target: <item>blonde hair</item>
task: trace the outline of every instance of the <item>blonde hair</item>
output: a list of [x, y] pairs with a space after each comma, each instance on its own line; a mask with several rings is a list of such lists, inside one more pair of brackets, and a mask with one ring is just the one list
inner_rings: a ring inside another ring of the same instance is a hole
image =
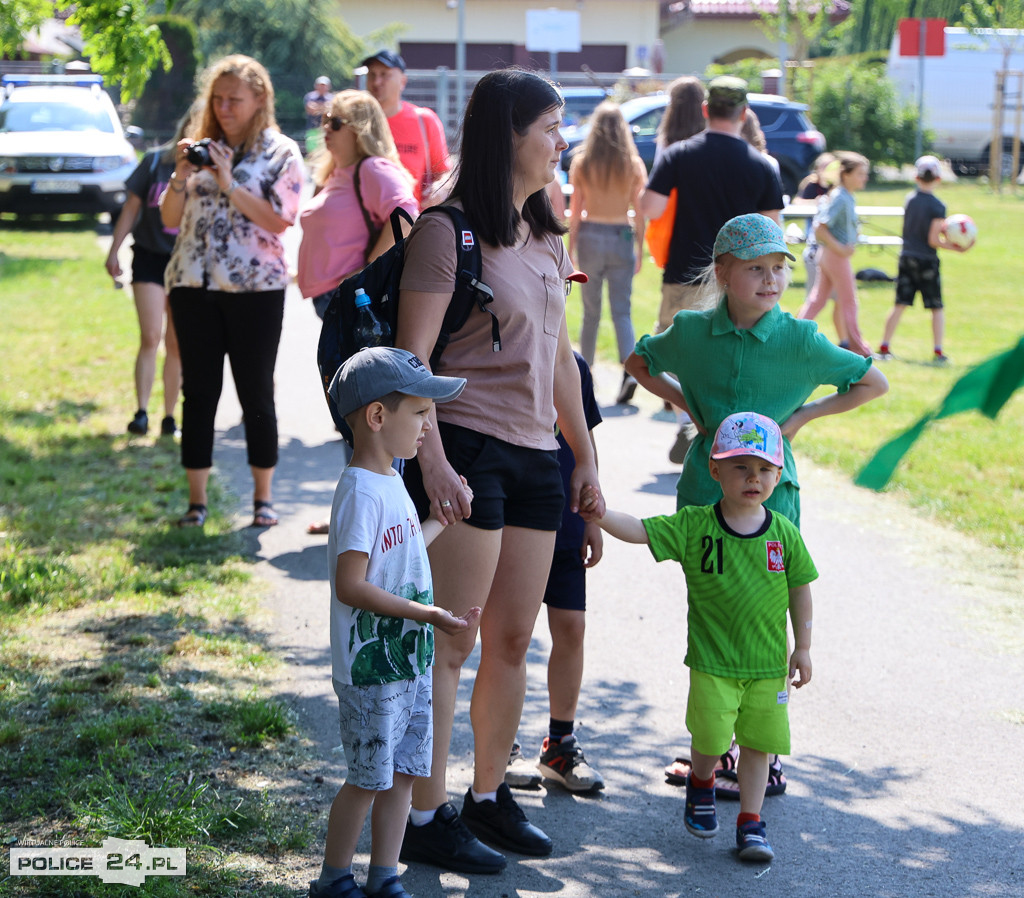
[[[356, 136], [356, 148], [359, 159], [375, 156], [387, 158], [396, 164], [412, 184], [414, 180], [401, 163], [387, 119], [378, 101], [368, 92], [348, 89], [338, 92], [333, 97], [328, 108], [327, 116], [342, 118]], [[315, 184], [323, 185], [337, 166], [333, 156], [326, 148], [318, 151], [313, 161]]]
[[[697, 310], [706, 310], [716, 307], [723, 297], [727, 295], [726, 285], [729, 268], [736, 263], [744, 261], [731, 253], [723, 253], [701, 270], [699, 275], [695, 282], [698, 288], [695, 303], [690, 308]], [[780, 292], [784, 291], [789, 285], [792, 274], [792, 267], [788, 259], [783, 256], [785, 272], [785, 281]]]
[[825, 167], [825, 175], [831, 183], [837, 186], [842, 186], [842, 177], [852, 173], [862, 166], [870, 169], [870, 162], [866, 157], [858, 153], [850, 151], [836, 151], [834, 160]]
[[607, 187], [613, 181], [625, 184], [631, 182], [636, 168], [635, 164], [639, 157], [624, 117], [618, 104], [610, 101], [605, 101], [598, 105], [588, 122], [589, 130], [582, 146], [573, 163], [585, 180]]
[[748, 108], [741, 127], [740, 135], [749, 144], [761, 153], [765, 153], [767, 149], [767, 145], [765, 136], [760, 124], [759, 118], [752, 108]]
[[250, 57], [240, 54], [235, 54], [223, 58], [204, 72], [199, 97], [204, 107], [191, 135], [194, 140], [206, 137], [223, 140], [225, 135], [216, 117], [212, 97], [214, 86], [220, 78], [235, 78], [245, 84], [253, 93], [259, 104], [247, 130], [241, 149], [248, 152], [262, 132], [267, 129], [279, 130], [276, 120], [274, 89], [268, 72], [260, 63]]
[[167, 164], [174, 164], [177, 154], [177, 145], [190, 131], [200, 118], [203, 107], [203, 102], [202, 98], [196, 98], [184, 115], [180, 118], [173, 136], [162, 148], [161, 161]]

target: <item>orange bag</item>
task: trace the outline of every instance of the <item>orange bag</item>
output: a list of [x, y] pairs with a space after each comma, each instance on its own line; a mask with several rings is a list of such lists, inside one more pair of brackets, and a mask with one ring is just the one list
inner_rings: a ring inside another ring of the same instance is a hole
[[646, 245], [653, 260], [658, 267], [664, 269], [668, 260], [670, 243], [675, 219], [677, 203], [677, 189], [673, 188], [669, 195], [667, 205], [661, 216], [648, 222], [645, 233]]

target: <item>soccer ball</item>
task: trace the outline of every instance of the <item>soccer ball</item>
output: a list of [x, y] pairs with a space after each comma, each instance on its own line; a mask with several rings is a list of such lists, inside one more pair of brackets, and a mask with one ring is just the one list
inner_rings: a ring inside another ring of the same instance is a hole
[[954, 214], [945, 220], [944, 229], [947, 241], [955, 246], [966, 249], [973, 245], [977, 236], [977, 227], [972, 218], [964, 214]]

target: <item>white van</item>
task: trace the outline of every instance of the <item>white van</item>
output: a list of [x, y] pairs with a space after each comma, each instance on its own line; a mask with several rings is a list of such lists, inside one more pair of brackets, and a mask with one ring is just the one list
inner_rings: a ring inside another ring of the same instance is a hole
[[[996, 72], [1003, 69], [1024, 71], [1024, 32], [1006, 29], [997, 31], [986, 29], [975, 33], [963, 28], [946, 27], [945, 32], [945, 55], [941, 57], [926, 57], [924, 61], [924, 125], [934, 133], [932, 151], [951, 160], [955, 170], [966, 175], [988, 169], [996, 86]], [[890, 50], [888, 74], [902, 98], [916, 106], [919, 96], [920, 58], [899, 55], [900, 39], [897, 31]], [[1011, 142], [1015, 123], [1018, 79], [1007, 78], [1003, 123], [1004, 147], [1004, 174], [1009, 174]], [[1013, 48], [1008, 61], [1004, 55], [1004, 45]]]

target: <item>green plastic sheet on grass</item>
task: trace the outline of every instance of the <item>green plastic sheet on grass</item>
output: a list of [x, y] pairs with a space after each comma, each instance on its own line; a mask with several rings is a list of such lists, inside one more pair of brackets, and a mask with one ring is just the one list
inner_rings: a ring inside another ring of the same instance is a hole
[[875, 490], [884, 489], [902, 458], [924, 432], [931, 421], [966, 411], [977, 410], [988, 417], [994, 419], [1013, 393], [1024, 385], [1024, 336], [1015, 347], [990, 358], [971, 370], [956, 382], [938, 408], [928, 413], [907, 430], [879, 448], [854, 479], [855, 484]]

